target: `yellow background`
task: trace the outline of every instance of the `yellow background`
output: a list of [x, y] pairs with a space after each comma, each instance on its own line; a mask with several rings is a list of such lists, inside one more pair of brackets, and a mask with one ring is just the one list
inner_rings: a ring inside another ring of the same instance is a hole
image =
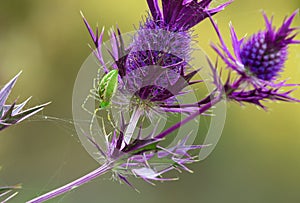
[[[180, 180], [175, 182], [159, 183], [154, 187], [140, 180], [131, 179], [142, 193], [137, 193], [129, 187], [111, 181], [108, 174], [74, 191], [50, 201], [72, 203], [86, 202], [93, 203], [99, 202], [110, 203], [120, 202], [131, 203], [137, 202], [150, 203], [157, 202], [188, 203], [192, 202], [215, 203], [257, 203], [296, 203], [300, 201], [300, 105], [291, 103], [267, 104], [271, 109], [267, 112], [248, 105], [244, 107], [230, 102], [224, 132], [216, 148], [210, 156], [203, 161], [189, 166], [194, 170], [194, 174], [172, 174], [180, 176]], [[71, 110], [72, 88], [78, 70], [90, 52], [87, 44], [92, 43], [78, 12], [83, 11], [91, 25], [105, 26], [107, 29], [116, 24], [125, 32], [131, 32], [147, 11], [146, 0], [89, 0], [85, 1], [73, 0], [12, 0], [6, 1], [0, 0], [0, 80], [1, 86], [21, 70], [24, 70], [9, 100], [19, 97], [20, 101], [32, 95], [30, 106], [48, 101], [53, 101], [41, 114], [67, 119], [72, 117]], [[98, 164], [86, 152], [79, 142], [73, 130], [64, 122], [43, 121], [39, 116], [0, 133], [0, 164], [3, 168], [0, 173], [0, 185], [22, 183], [24, 187], [12, 202], [22, 202], [66, 183], [96, 168]], [[228, 42], [228, 24], [231, 20], [241, 38], [245, 33], [251, 34], [264, 27], [264, 22], [261, 14], [262, 8], [269, 16], [275, 14], [275, 24], [279, 25], [284, 17], [290, 14], [300, 6], [299, 0], [237, 0], [224, 11], [215, 16], [222, 32]], [[218, 40], [210, 24], [207, 20], [195, 28], [199, 43], [212, 59], [216, 54], [209, 48], [209, 42]], [[292, 46], [283, 78], [291, 77], [291, 82], [300, 82], [300, 46]], [[294, 23], [295, 27], [300, 25], [299, 14]], [[300, 97], [300, 90], [293, 95]]]

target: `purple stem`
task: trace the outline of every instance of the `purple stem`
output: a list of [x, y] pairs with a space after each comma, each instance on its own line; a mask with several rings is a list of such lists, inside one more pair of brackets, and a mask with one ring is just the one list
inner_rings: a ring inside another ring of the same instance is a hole
[[214, 99], [210, 102], [204, 105], [196, 112], [192, 114], [183, 120], [179, 122], [174, 125], [156, 136], [154, 137], [157, 139], [161, 139], [165, 137], [167, 135], [171, 133], [182, 126], [183, 125], [194, 119], [196, 117], [200, 115], [222, 100], [222, 94], [220, 94]]
[[[198, 111], [192, 114], [183, 120], [179, 122], [174, 125], [156, 136], [154, 137], [157, 139], [161, 139], [163, 138], [174, 131], [179, 128], [183, 125], [190, 121], [196, 117], [200, 115], [209, 109], [222, 100], [222, 93], [218, 93], [220, 94], [215, 98], [209, 102], [202, 106], [200, 108]], [[244, 77], [240, 77], [237, 81], [235, 81], [233, 85], [231, 87], [232, 91], [234, 91], [239, 88], [239, 86], [243, 83], [245, 79]]]
[[63, 186], [47, 193], [45, 194], [28, 201], [26, 202], [29, 203], [38, 203], [46, 201], [53, 198], [70, 191], [94, 179], [104, 174], [112, 169], [113, 165], [112, 163], [107, 163], [105, 164], [104, 164], [100, 167], [89, 173], [75, 180], [74, 181]]
[[242, 83], [245, 82], [245, 77], [242, 76], [231, 85], [231, 89], [235, 90], [239, 88]]

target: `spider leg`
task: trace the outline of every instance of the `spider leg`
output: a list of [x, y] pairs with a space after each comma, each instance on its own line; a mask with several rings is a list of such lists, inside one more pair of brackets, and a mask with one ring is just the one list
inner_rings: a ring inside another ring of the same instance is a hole
[[[106, 136], [107, 134], [105, 130], [105, 124], [104, 120], [102, 116], [98, 116], [97, 113], [98, 111], [102, 110], [101, 108], [97, 108], [97, 110], [96, 108], [93, 114], [92, 112], [92, 116], [90, 124], [90, 132], [92, 136], [93, 132], [93, 124], [96, 119], [97, 122], [97, 118], [100, 118], [102, 120], [102, 124], [103, 132]], [[116, 127], [111, 118], [110, 113], [109, 111], [107, 115], [108, 116], [107, 118], [110, 123], [112, 127], [116, 129]]]
[[93, 83], [93, 89], [97, 91], [97, 93], [99, 89], [99, 85], [101, 78], [100, 80], [101, 69], [99, 68], [97, 72], [97, 76], [98, 77], [94, 78]]
[[88, 99], [92, 97], [91, 95], [88, 95], [85, 99], [82, 105], [81, 104], [82, 109], [90, 114], [91, 114], [93, 113], [89, 111], [85, 106], [88, 100]]
[[111, 117], [111, 113], [112, 115], [111, 111], [107, 110], [108, 114], [107, 115], [108, 117], [107, 118], [110, 123], [115, 130], [117, 130], [117, 128]]
[[102, 109], [98, 108], [96, 109], [95, 110], [93, 114], [92, 112], [92, 116], [89, 128], [90, 128], [90, 133], [92, 137], [93, 135], [93, 123], [95, 119], [97, 116], [96, 115], [99, 110], [100, 110]]
[[96, 79], [95, 77], [93, 80], [93, 88], [94, 90], [98, 90], [99, 85], [100, 81], [98, 77], [99, 77], [98, 75]]
[[89, 92], [90, 94], [97, 98], [98, 102], [100, 100], [99, 93], [98, 95], [98, 90], [94, 89], [91, 89]]

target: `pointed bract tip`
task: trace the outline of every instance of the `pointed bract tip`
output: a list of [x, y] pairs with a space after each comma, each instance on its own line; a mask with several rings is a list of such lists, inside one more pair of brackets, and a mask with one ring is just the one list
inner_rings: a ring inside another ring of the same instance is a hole
[[85, 17], [82, 11], [80, 9], [80, 14], [83, 19], [85, 19]]
[[13, 81], [16, 81], [20, 75], [21, 75], [23, 71], [22, 70], [20, 71], [19, 72], [17, 75], [15, 75], [13, 79], [11, 79], [9, 83]]
[[300, 9], [299, 8], [295, 10], [291, 16], [295, 16], [300, 13], [299, 12]]

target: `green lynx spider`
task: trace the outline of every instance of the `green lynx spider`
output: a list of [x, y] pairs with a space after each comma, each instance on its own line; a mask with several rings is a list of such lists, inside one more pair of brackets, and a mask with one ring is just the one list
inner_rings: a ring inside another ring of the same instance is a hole
[[[98, 79], [100, 78], [95, 78], [93, 84], [93, 89], [90, 90], [90, 94], [87, 97], [82, 105], [82, 108], [86, 111], [92, 115], [92, 117], [90, 127], [90, 133], [92, 133], [92, 125], [98, 111], [107, 108], [111, 104], [111, 100], [115, 93], [117, 89], [118, 83], [118, 70], [113, 69], [109, 72], [103, 76], [101, 80]], [[89, 98], [91, 98], [99, 102], [99, 106], [97, 107], [93, 113], [86, 109], [85, 105], [87, 102]], [[109, 115], [108, 113], [108, 119], [112, 125], [113, 126], [114, 126]]]

